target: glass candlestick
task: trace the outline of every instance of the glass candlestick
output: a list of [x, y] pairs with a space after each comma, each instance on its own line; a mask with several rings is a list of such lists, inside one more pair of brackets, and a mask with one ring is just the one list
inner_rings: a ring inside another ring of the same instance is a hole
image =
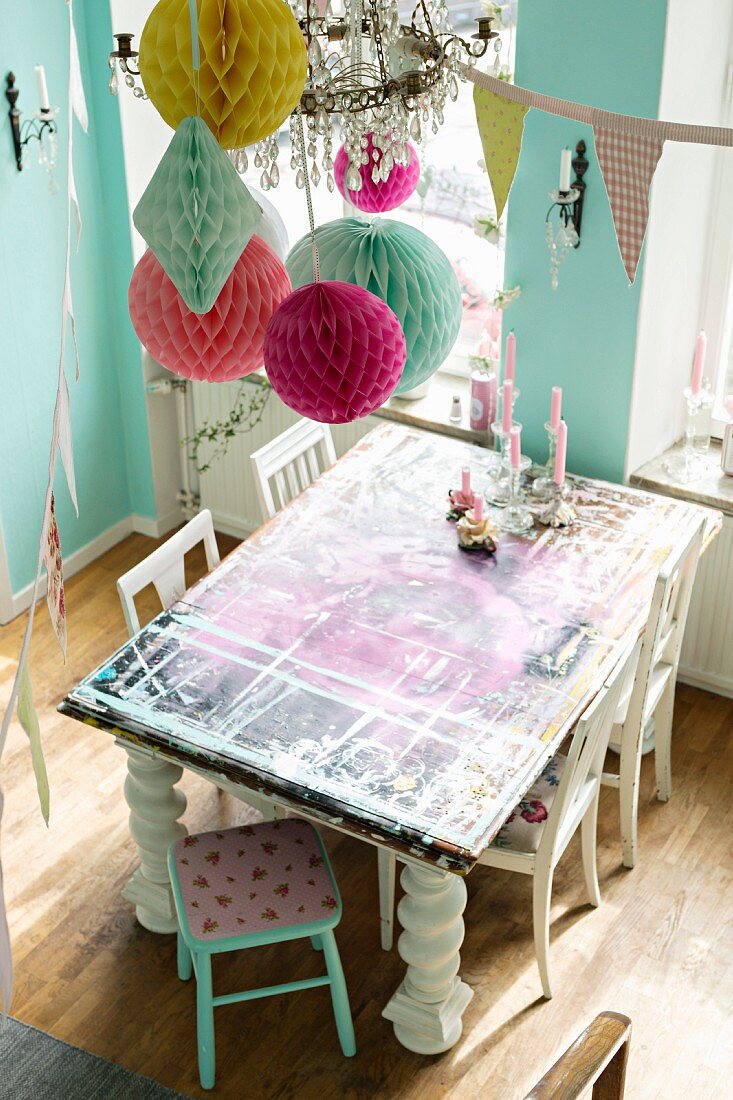
[[715, 397], [711, 392], [708, 379], [698, 394], [693, 394], [689, 386], [683, 391], [686, 402], [686, 420], [684, 442], [681, 450], [672, 455], [664, 464], [664, 469], [681, 482], [689, 482], [697, 479], [705, 473], [707, 466], [705, 457], [710, 447], [712, 412]]
[[[493, 462], [488, 469], [490, 481], [485, 493], [485, 498], [489, 503], [504, 504], [509, 500], [510, 496], [509, 476], [511, 471], [510, 448], [510, 432], [504, 432], [501, 421], [495, 421], [491, 426], [492, 433], [499, 446], [499, 450], [495, 453]], [[528, 457], [523, 455], [521, 459], [520, 473], [528, 469], [531, 465], [531, 461]], [[521, 430], [521, 423], [513, 421], [512, 426]]]
[[554, 482], [553, 481], [558, 431], [548, 420], [544, 426], [548, 436], [548, 458], [544, 467], [538, 467], [538, 474], [533, 483], [532, 492], [539, 500], [549, 500], [552, 494]]
[[533, 527], [533, 516], [530, 510], [524, 505], [524, 494], [521, 488], [521, 470], [516, 468], [510, 468], [508, 475], [508, 501], [505, 508], [500, 512], [496, 519], [497, 525], [503, 530], [510, 533], [519, 534], [525, 533]]

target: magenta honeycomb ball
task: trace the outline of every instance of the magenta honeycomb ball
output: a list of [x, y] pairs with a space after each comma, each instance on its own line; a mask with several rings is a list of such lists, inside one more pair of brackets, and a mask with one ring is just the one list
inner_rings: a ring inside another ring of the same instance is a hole
[[292, 289], [285, 267], [269, 246], [256, 235], [251, 237], [213, 306], [207, 313], [197, 314], [189, 309], [151, 250], [147, 250], [134, 269], [128, 296], [129, 311], [134, 328], [141, 342], [155, 360], [175, 374], [188, 379], [213, 382], [229, 381], [249, 374], [262, 366], [265, 329], [273, 312]]
[[306, 418], [325, 423], [346, 423], [366, 416], [379, 408], [395, 389], [404, 369], [406, 354], [404, 333], [395, 314], [382, 300], [360, 287], [339, 280], [307, 284], [289, 295], [272, 315], [265, 334], [264, 357], [268, 380], [285, 404]]
[[[367, 152], [369, 160], [366, 165], [362, 164], [359, 169], [362, 186], [358, 192], [346, 188], [345, 178], [349, 163], [347, 154], [343, 144], [339, 149], [334, 162], [334, 177], [336, 185], [343, 197], [359, 210], [369, 213], [380, 213], [397, 208], [413, 193], [419, 180], [420, 170], [417, 153], [413, 145], [408, 143], [409, 159], [407, 166], [395, 163], [386, 181], [380, 180], [375, 184], [372, 179], [372, 171], [374, 164], [380, 165], [382, 153], [379, 149], [375, 149], [371, 132], [367, 137]], [[375, 162], [374, 152], [378, 154]]]

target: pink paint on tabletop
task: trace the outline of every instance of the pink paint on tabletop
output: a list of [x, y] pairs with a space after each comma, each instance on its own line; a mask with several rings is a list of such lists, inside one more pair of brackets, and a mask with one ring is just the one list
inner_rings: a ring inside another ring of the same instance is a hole
[[561, 420], [562, 398], [562, 388], [556, 386], [552, 388], [550, 420], [550, 425], [553, 430], [557, 431]]
[[554, 470], [554, 481], [556, 485], [560, 486], [564, 483], [565, 477], [567, 446], [567, 425], [565, 421], [561, 419], [558, 429], [556, 452]]
[[704, 331], [700, 331], [697, 338], [694, 358], [692, 375], [690, 385], [690, 389], [693, 396], [698, 396], [701, 390], [705, 363], [707, 339], [706, 335]]
[[480, 522], [483, 518], [483, 499], [481, 495], [477, 493], [474, 493], [473, 500], [473, 514], [475, 522]]
[[513, 421], [513, 381], [506, 379], [502, 385], [502, 430], [507, 433], [511, 430]]
[[507, 337], [505, 363], [504, 379], [513, 381], [515, 380], [516, 358], [516, 338], [513, 329]]
[[513, 470], [519, 470], [521, 465], [521, 429], [518, 427], [512, 427], [510, 434], [510, 454], [511, 466]]

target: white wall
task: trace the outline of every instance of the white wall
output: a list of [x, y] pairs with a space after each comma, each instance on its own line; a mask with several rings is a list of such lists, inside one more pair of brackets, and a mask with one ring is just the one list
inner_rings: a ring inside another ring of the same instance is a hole
[[[120, 79], [119, 97], [125, 169], [134, 261], [138, 261], [145, 251], [145, 243], [132, 225], [132, 213], [174, 134], [150, 102], [136, 98]], [[150, 440], [156, 510], [158, 523], [154, 533], [162, 534], [183, 519], [177, 496], [181, 481], [178, 455], [178, 432], [175, 405], [173, 398], [147, 395], [148, 432]], [[145, 22], [156, 0], [110, 0], [113, 31], [134, 33], [133, 47], [137, 46]], [[162, 376], [171, 377], [141, 348], [141, 368], [145, 383]]]
[[[667, 142], [655, 174], [645, 252], [626, 467], [626, 476], [680, 438], [684, 429], [684, 404], [681, 391], [689, 381], [696, 334], [703, 325], [709, 263], [710, 228], [719, 156], [733, 157], [733, 152], [705, 146]], [[668, 0], [667, 31], [658, 117], [671, 121], [714, 125], [725, 123], [729, 109], [726, 93], [728, 70], [733, 54], [731, 39], [733, 28], [733, 5], [730, 0], [698, 0], [692, 7], [687, 0]]]

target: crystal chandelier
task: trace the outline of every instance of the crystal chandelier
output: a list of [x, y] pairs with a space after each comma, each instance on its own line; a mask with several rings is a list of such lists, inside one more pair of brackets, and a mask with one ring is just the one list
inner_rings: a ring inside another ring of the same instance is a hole
[[[348, 160], [345, 184], [352, 192], [362, 189], [359, 167], [368, 163], [368, 135], [372, 134], [372, 180], [387, 179], [395, 164], [408, 164], [410, 139], [419, 144], [428, 128], [435, 134], [443, 123], [445, 100], [458, 98], [459, 62], [471, 64], [486, 53], [490, 40], [500, 50], [500, 40], [489, 15], [477, 19], [478, 29], [469, 42], [453, 32], [446, 0], [417, 0], [409, 25], [400, 22], [396, 0], [324, 0], [289, 0], [307, 43], [308, 73], [299, 108], [290, 118], [291, 165], [298, 188], [304, 188], [306, 171], [314, 187], [325, 177], [329, 192], [334, 190], [333, 161], [334, 122], [338, 120]], [[118, 93], [117, 64], [136, 98], [147, 98], [131, 63], [138, 57], [130, 43], [132, 35], [115, 35], [119, 48], [109, 55], [111, 93]], [[254, 145], [253, 164], [260, 172], [259, 185], [264, 192], [278, 185], [280, 178], [278, 133], [273, 134]], [[239, 173], [248, 171], [251, 156], [245, 148], [228, 151]], [[299, 117], [306, 124], [305, 149], [299, 141]]]

